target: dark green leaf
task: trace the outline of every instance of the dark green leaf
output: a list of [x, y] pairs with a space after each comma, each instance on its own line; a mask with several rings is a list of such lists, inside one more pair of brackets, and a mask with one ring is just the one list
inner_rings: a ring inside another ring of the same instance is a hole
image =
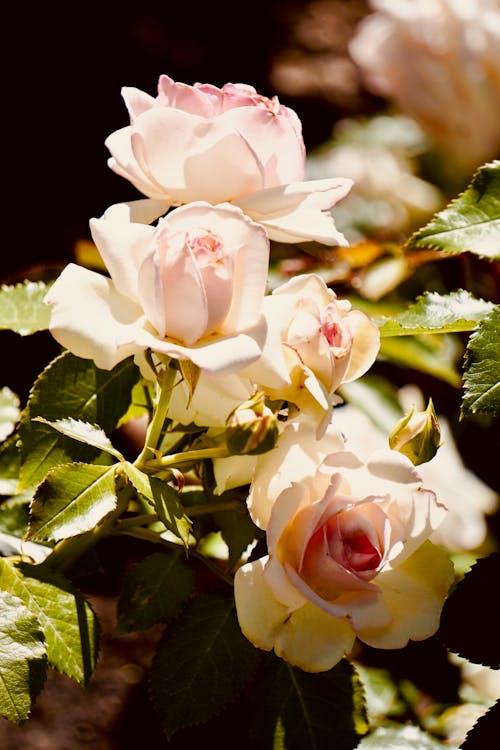
[[251, 519], [243, 503], [241, 509], [231, 510], [212, 514], [215, 520], [229, 549], [229, 554], [228, 565], [230, 568], [236, 564], [250, 544], [262, 535]]
[[368, 730], [363, 689], [355, 669], [346, 659], [327, 672], [312, 674], [304, 672], [269, 654], [266, 658], [265, 665], [254, 687], [255, 702], [257, 711], [253, 725], [258, 747], [271, 749], [276, 737], [282, 734], [282, 746], [289, 750], [320, 750], [330, 747], [340, 750], [352, 750], [357, 747], [361, 736]]
[[40, 565], [31, 565], [24, 563], [14, 565], [0, 558], [0, 589], [18, 597], [37, 619], [45, 637], [47, 656], [50, 665], [82, 684], [86, 684], [95, 666], [97, 655], [97, 622], [91, 608], [85, 600], [62, 575], [54, 573]]
[[[478, 560], [459, 583], [444, 604], [441, 621], [440, 635], [449, 649], [470, 661], [494, 668], [500, 668], [500, 610], [498, 603], [498, 594], [492, 583], [500, 580], [500, 553], [496, 552]], [[492, 596], [497, 598], [492, 601]]]
[[46, 663], [44, 641], [39, 622], [18, 597], [0, 590], [0, 715], [14, 723], [20, 724], [28, 718], [34, 699], [41, 688], [45, 679]]
[[43, 424], [34, 422], [34, 418], [40, 416], [49, 421], [56, 421], [70, 418], [98, 425], [108, 434], [115, 428], [120, 418], [129, 408], [132, 387], [139, 377], [139, 371], [130, 358], [118, 364], [113, 370], [107, 371], [96, 368], [93, 362], [75, 357], [68, 351], [54, 360], [39, 377], [32, 388], [27, 406], [23, 413], [19, 433], [22, 444], [22, 458], [21, 479], [22, 487], [32, 486], [40, 482], [51, 468], [60, 464], [76, 461], [91, 462], [100, 454], [98, 448], [73, 440]]
[[46, 540], [56, 541], [77, 535], [92, 529], [109, 513], [115, 509], [117, 500], [115, 481], [115, 467], [106, 467], [87, 464], [72, 463], [54, 468], [37, 488], [30, 510], [30, 528], [27, 538], [41, 541]]
[[256, 669], [261, 654], [242, 634], [238, 624], [233, 597], [213, 594], [204, 594], [193, 600], [183, 611], [180, 617], [167, 629], [153, 663], [151, 689], [154, 703], [161, 717], [166, 735], [170, 737], [182, 728], [205, 722], [223, 710], [241, 691]]
[[497, 701], [475, 724], [472, 729], [468, 732], [465, 740], [461, 745], [462, 750], [484, 750], [487, 748], [493, 748], [497, 742], [500, 735], [500, 701]]
[[28, 335], [48, 328], [50, 320], [50, 308], [42, 302], [50, 287], [42, 282], [26, 281], [12, 286], [2, 285], [0, 292], [0, 328], [11, 330], [22, 335]]
[[477, 412], [483, 412], [493, 415], [500, 415], [500, 305], [497, 305], [489, 315], [480, 324], [477, 329], [470, 337], [466, 353], [464, 377], [464, 395], [462, 403], [462, 415], [468, 416]]
[[20, 462], [20, 453], [17, 444], [18, 436], [12, 436], [2, 444], [0, 448], [0, 495], [11, 495], [16, 494], [19, 482]]
[[417, 302], [402, 313], [381, 320], [380, 333], [382, 337], [404, 335], [460, 332], [473, 330], [477, 325], [495, 306], [491, 303], [474, 297], [463, 289], [446, 295], [441, 295], [435, 292], [428, 293], [418, 298]]
[[5, 501], [0, 506], [0, 532], [13, 535], [21, 539], [25, 534], [28, 528], [29, 512], [29, 499], [22, 496], [16, 497], [15, 496]]
[[432, 247], [453, 254], [469, 251], [492, 260], [500, 258], [500, 161], [495, 161], [480, 167], [468, 188], [432, 219], [426, 226], [415, 233], [408, 242], [409, 247], [423, 248]]
[[118, 616], [117, 633], [146, 630], [158, 622], [167, 622], [177, 614], [192, 592], [194, 581], [194, 574], [179, 552], [166, 553], [156, 553], [151, 555], [135, 565], [126, 575], [117, 607]]

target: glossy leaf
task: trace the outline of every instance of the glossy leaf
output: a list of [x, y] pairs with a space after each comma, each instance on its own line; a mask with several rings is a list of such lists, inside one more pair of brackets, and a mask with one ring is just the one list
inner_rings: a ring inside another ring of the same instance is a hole
[[48, 425], [63, 435], [106, 452], [123, 461], [123, 456], [118, 450], [114, 448], [111, 442], [105, 433], [99, 426], [71, 418], [56, 420], [52, 422], [42, 417], [35, 417], [33, 421]]
[[116, 506], [115, 467], [106, 467], [87, 464], [74, 463], [62, 465], [50, 471], [45, 479], [37, 488], [30, 510], [30, 527], [27, 538], [40, 541], [47, 540], [55, 541], [78, 535], [94, 528], [106, 515], [114, 510]]
[[500, 305], [497, 305], [471, 336], [466, 351], [464, 377], [464, 395], [462, 403], [462, 414], [466, 416], [478, 412], [482, 412], [496, 416], [500, 415]]
[[31, 390], [27, 406], [23, 413], [19, 433], [22, 445], [21, 487], [37, 485], [54, 466], [75, 461], [92, 462], [100, 453], [96, 447], [72, 439], [43, 424], [32, 421], [39, 416], [52, 422], [70, 418], [98, 425], [107, 435], [115, 428], [120, 418], [129, 408], [132, 388], [139, 376], [139, 371], [130, 358], [118, 364], [113, 370], [107, 371], [96, 368], [93, 362], [75, 357], [67, 351], [54, 360], [39, 377]]
[[124, 579], [122, 590], [117, 606], [118, 618], [117, 633], [146, 630], [158, 622], [167, 622], [177, 614], [191, 593], [194, 585], [194, 574], [181, 553], [175, 551], [171, 553], [156, 553], [147, 557], [129, 570]]
[[41, 281], [28, 281], [10, 286], [2, 285], [0, 292], [0, 328], [11, 330], [23, 336], [47, 329], [50, 321], [50, 308], [44, 304], [43, 300], [50, 287]]
[[304, 672], [270, 654], [265, 656], [265, 665], [254, 687], [256, 713], [253, 725], [253, 732], [259, 747], [273, 747], [283, 747], [287, 750], [319, 750], [330, 747], [340, 750], [352, 750], [357, 747], [361, 736], [368, 730], [362, 685], [353, 666], [346, 660], [342, 660], [332, 669], [326, 672], [314, 674]]
[[478, 720], [467, 734], [465, 740], [461, 745], [462, 750], [484, 750], [493, 746], [500, 736], [500, 700], [496, 700], [498, 701], [481, 717]]
[[468, 251], [491, 260], [500, 260], [500, 161], [495, 161], [480, 167], [468, 188], [432, 219], [426, 226], [415, 233], [408, 242], [408, 247], [419, 248], [430, 247], [454, 254]]
[[23, 603], [20, 598], [0, 589], [0, 715], [14, 723], [21, 724], [28, 718], [34, 698], [41, 688], [45, 679], [46, 663], [44, 638], [38, 620]]
[[37, 618], [45, 637], [47, 657], [50, 665], [82, 684], [86, 684], [95, 666], [97, 655], [97, 622], [89, 605], [62, 575], [52, 572], [40, 565], [36, 566], [24, 563], [13, 565], [0, 558], [0, 589], [20, 599], [28, 610]]
[[460, 332], [473, 330], [482, 319], [490, 313], [494, 306], [492, 303], [474, 297], [466, 291], [462, 290], [446, 295], [440, 295], [432, 291], [422, 296], [404, 312], [383, 320], [380, 330], [381, 337], [419, 334], [444, 333]]
[[204, 722], [220, 712], [236, 698], [257, 668], [260, 654], [242, 634], [238, 624], [233, 597], [214, 594], [203, 594], [192, 601], [166, 631], [154, 660], [152, 670], [151, 693], [168, 738], [180, 729]]

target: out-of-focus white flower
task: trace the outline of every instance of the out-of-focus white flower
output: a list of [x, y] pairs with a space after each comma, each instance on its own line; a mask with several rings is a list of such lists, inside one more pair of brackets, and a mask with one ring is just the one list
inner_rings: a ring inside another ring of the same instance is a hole
[[357, 122], [349, 119], [341, 120], [335, 128], [331, 141], [310, 154], [306, 162], [306, 175], [311, 179], [320, 179], [329, 174], [342, 174], [352, 179], [354, 184], [349, 194], [336, 208], [336, 222], [351, 242], [361, 239], [366, 235], [386, 237], [410, 230], [440, 208], [444, 199], [436, 187], [416, 175], [417, 167], [414, 156], [425, 147], [425, 138], [416, 123], [408, 118], [400, 116], [377, 116], [365, 122]]
[[349, 48], [352, 57], [361, 69], [368, 87], [376, 93], [393, 100], [402, 111], [416, 120], [446, 154], [452, 156], [455, 168], [467, 172], [496, 155], [500, 147], [500, 128], [498, 114], [500, 106], [500, 6], [497, 0], [370, 0], [370, 5], [376, 12], [363, 20]]
[[[448, 507], [449, 512], [439, 527], [431, 536], [432, 541], [454, 551], [472, 550], [480, 546], [485, 539], [487, 528], [485, 514], [494, 512], [500, 499], [497, 494], [469, 470], [465, 467], [455, 444], [448, 422], [442, 415], [438, 415], [442, 443], [435, 457], [430, 461], [419, 466], [418, 470], [426, 486], [432, 487], [441, 501]], [[332, 426], [342, 431], [346, 439], [346, 447], [363, 456], [388, 445], [388, 435], [376, 427], [368, 417], [353, 405], [349, 404], [335, 409], [332, 422]], [[412, 398], [414, 404], [421, 408], [418, 392]], [[402, 399], [408, 406], [410, 390], [406, 394], [402, 393]], [[415, 394], [413, 387], [411, 393]]]
[[0, 388], [0, 441], [5, 440], [13, 431], [16, 423], [20, 416], [20, 402], [18, 397], [7, 387]]

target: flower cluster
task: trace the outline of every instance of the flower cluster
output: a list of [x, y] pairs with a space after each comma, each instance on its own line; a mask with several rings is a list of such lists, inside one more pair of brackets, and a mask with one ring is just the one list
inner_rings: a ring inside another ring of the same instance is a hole
[[[242, 632], [257, 646], [275, 652], [306, 671], [327, 670], [352, 649], [356, 637], [373, 646], [396, 649], [434, 633], [453, 573], [447, 555], [427, 540], [447, 512], [406, 456], [388, 448], [363, 460], [347, 448], [334, 420], [339, 387], [369, 371], [379, 352], [380, 338], [377, 325], [347, 300], [338, 298], [318, 274], [300, 274], [267, 294], [270, 242], [318, 241], [330, 245], [346, 244], [329, 211], [351, 188], [351, 180], [339, 178], [304, 181], [305, 150], [299, 118], [292, 110], [242, 84], [184, 86], [162, 75], [156, 99], [134, 88], [123, 89], [131, 124], [108, 136], [109, 166], [148, 197], [112, 207], [90, 223], [92, 236], [110, 276], [70, 263], [47, 293], [53, 336], [73, 353], [107, 370], [133, 355], [145, 379], [154, 380], [162, 395], [158, 435], [165, 420], [201, 426], [217, 446], [212, 454], [218, 490], [249, 483], [247, 506], [253, 522], [267, 533], [268, 556], [242, 565], [235, 576], [235, 599]], [[165, 466], [174, 467], [174, 462], [148, 441], [136, 467], [165, 481]], [[163, 379], [166, 369], [180, 378]]]

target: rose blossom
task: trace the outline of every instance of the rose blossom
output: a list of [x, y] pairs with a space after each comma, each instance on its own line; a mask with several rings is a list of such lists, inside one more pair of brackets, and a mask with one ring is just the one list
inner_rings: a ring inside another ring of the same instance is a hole
[[246, 365], [259, 356], [266, 328], [261, 309], [267, 279], [269, 243], [264, 230], [247, 217], [235, 206], [224, 204], [214, 207], [204, 202], [195, 202], [172, 211], [154, 227], [130, 219], [142, 219], [142, 206], [122, 204], [112, 207], [103, 218], [90, 220], [92, 235], [111, 277], [107, 277], [70, 263], [47, 294], [45, 301], [52, 306], [50, 329], [56, 340], [78, 356], [93, 359], [98, 367], [109, 369], [132, 354], [138, 355], [146, 348], [177, 359], [189, 359], [207, 372], [228, 373]]
[[315, 416], [319, 422], [319, 435], [324, 429], [330, 416], [332, 405], [335, 401], [334, 393], [341, 383], [352, 381], [366, 372], [376, 359], [380, 344], [378, 327], [363, 312], [351, 309], [350, 301], [338, 299], [321, 277], [315, 274], [298, 275], [274, 290], [264, 301], [263, 311], [268, 323], [268, 332], [261, 358], [244, 371], [272, 398], [290, 401], [300, 409]]
[[315, 240], [332, 245], [347, 245], [344, 235], [337, 231], [328, 210], [349, 191], [353, 181], [340, 178], [304, 182], [305, 149], [299, 119], [294, 111], [280, 104], [277, 97], [270, 99], [257, 93], [252, 86], [228, 83], [220, 89], [212, 85], [196, 83], [192, 86], [175, 82], [165, 74], [159, 78], [157, 98], [135, 88], [123, 87], [122, 92], [130, 117], [130, 125], [112, 133], [105, 142], [111, 154], [108, 164], [113, 171], [131, 181], [137, 189], [152, 198], [162, 199], [172, 205], [202, 200], [212, 203], [232, 202], [265, 227], [270, 238], [284, 242]]
[[[328, 670], [352, 649], [356, 637], [375, 648], [403, 648], [409, 640], [422, 640], [432, 635], [438, 627], [442, 604], [453, 579], [452, 565], [446, 553], [426, 540], [447, 512], [431, 491], [423, 487], [418, 473], [406, 456], [390, 450], [376, 452], [365, 464], [352, 453], [340, 450], [328, 456], [317, 472], [287, 486], [273, 502], [267, 527], [268, 556], [242, 566], [235, 576], [235, 597], [241, 630], [254, 645], [265, 650], [274, 649], [277, 655], [305, 671], [316, 672]], [[288, 463], [286, 458], [281, 470], [286, 474]]]

